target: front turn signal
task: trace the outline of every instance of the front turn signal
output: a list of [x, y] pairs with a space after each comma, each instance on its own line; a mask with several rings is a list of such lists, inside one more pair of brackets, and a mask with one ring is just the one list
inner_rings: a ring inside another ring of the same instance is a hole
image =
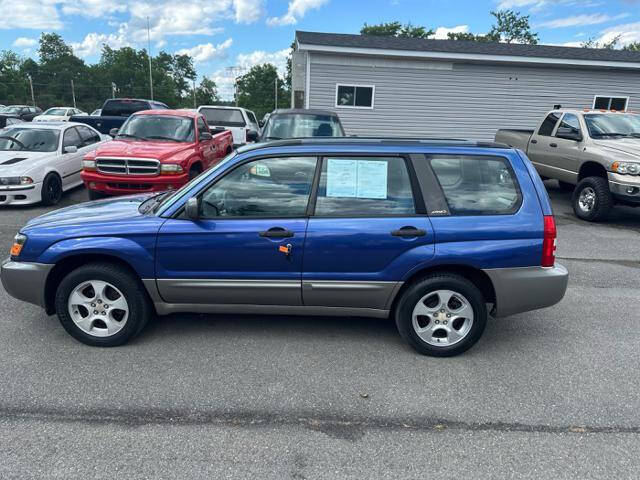
[[10, 253], [11, 257], [15, 257], [19, 256], [27, 239], [26, 235], [21, 234], [17, 234], [14, 239], [14, 242], [11, 248]]

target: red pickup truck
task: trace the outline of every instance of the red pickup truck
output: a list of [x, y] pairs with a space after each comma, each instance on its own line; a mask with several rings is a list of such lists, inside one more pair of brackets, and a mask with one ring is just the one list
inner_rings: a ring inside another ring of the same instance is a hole
[[202, 114], [184, 110], [148, 110], [133, 113], [117, 132], [111, 132], [115, 137], [114, 141], [104, 143], [94, 151], [84, 156], [81, 177], [89, 193], [89, 199], [96, 199], [108, 195], [120, 195], [177, 189], [202, 172], [218, 162], [232, 151], [233, 139], [231, 132], [226, 130], [211, 132]]

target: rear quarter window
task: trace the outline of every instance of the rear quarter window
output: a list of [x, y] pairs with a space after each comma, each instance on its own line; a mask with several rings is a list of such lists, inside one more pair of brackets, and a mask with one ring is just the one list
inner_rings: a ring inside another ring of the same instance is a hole
[[518, 210], [522, 202], [522, 195], [514, 172], [508, 160], [502, 157], [450, 155], [435, 155], [428, 158], [431, 166], [441, 187], [451, 214], [456, 216], [512, 214]]

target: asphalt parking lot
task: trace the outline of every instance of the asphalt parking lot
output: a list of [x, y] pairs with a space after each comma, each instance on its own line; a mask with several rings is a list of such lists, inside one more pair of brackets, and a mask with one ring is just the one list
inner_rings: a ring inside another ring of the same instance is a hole
[[[132, 344], [112, 350], [86, 347], [67, 335], [54, 317], [47, 317], [41, 309], [13, 300], [0, 288], [0, 478], [272, 478], [276, 479], [355, 478], [637, 478], [640, 466], [639, 272], [640, 209], [617, 208], [607, 224], [589, 224], [575, 219], [567, 195], [548, 181], [559, 229], [558, 258], [571, 271], [570, 285], [564, 301], [552, 308], [491, 321], [478, 345], [462, 356], [446, 359], [420, 357], [399, 338], [392, 321], [346, 318], [249, 317], [178, 315], [157, 319]], [[41, 207], [0, 209], [0, 251], [7, 252], [15, 232], [30, 218], [45, 212]], [[63, 205], [85, 200], [86, 192], [80, 189], [64, 196]]]

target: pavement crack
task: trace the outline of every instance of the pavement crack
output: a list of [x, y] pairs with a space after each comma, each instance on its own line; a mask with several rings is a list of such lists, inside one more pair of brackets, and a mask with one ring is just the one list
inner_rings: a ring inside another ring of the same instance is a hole
[[69, 423], [121, 425], [127, 427], [137, 427], [151, 425], [170, 425], [174, 426], [205, 425], [245, 428], [268, 427], [300, 427], [322, 432], [332, 437], [354, 441], [361, 439], [368, 430], [411, 430], [441, 432], [449, 431], [482, 432], [503, 432], [569, 434], [581, 435], [592, 434], [640, 434], [640, 426], [613, 425], [609, 426], [592, 426], [579, 424], [561, 425], [530, 424], [514, 422], [468, 422], [428, 417], [380, 417], [338, 416], [320, 415], [307, 412], [282, 414], [256, 411], [244, 411], [234, 412], [203, 410], [199, 411], [187, 410], [151, 409], [128, 410], [87, 409], [71, 411], [56, 409], [9, 407], [0, 407], [0, 420], [19, 420], [58, 423]]

